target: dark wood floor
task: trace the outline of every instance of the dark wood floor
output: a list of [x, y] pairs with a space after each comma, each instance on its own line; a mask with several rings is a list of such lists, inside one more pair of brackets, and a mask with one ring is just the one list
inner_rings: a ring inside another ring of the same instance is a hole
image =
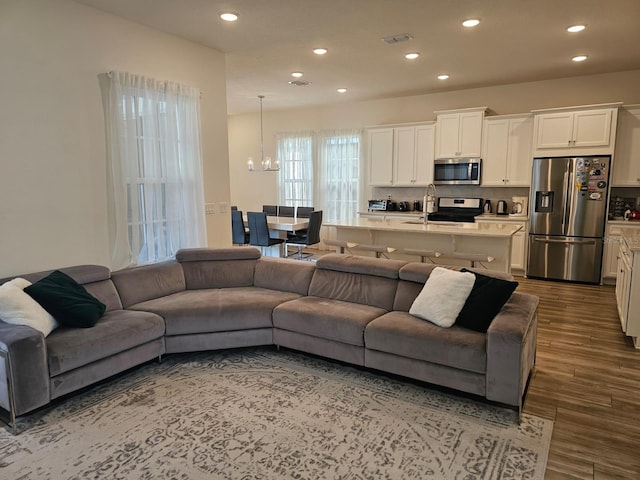
[[524, 407], [525, 412], [554, 420], [554, 428], [545, 479], [640, 479], [640, 350], [634, 349], [631, 340], [622, 333], [616, 309], [614, 288], [609, 286], [589, 286], [518, 278], [520, 285], [517, 290], [540, 296], [537, 362]]

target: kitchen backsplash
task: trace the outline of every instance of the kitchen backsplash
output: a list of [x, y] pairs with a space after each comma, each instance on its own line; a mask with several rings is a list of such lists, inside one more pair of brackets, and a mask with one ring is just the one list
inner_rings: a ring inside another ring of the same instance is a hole
[[[525, 187], [492, 187], [472, 186], [468, 185], [462, 186], [443, 185], [437, 187], [437, 197], [464, 197], [490, 199], [494, 209], [498, 200], [505, 200], [510, 211], [513, 196], [529, 196], [529, 188]], [[426, 191], [425, 187], [374, 187], [372, 199], [387, 199], [389, 194], [393, 202], [407, 201], [412, 209], [414, 199], [421, 202]]]
[[[445, 185], [437, 187], [437, 197], [477, 197], [491, 200], [494, 209], [498, 200], [505, 200], [510, 211], [513, 196], [529, 196], [529, 187], [493, 187], [471, 186], [455, 186]], [[612, 187], [609, 204], [609, 218], [621, 219], [626, 209], [640, 209], [640, 188], [628, 187]], [[420, 200], [421, 204], [426, 189], [422, 187], [373, 187], [371, 199], [387, 199], [390, 194], [393, 202], [408, 201], [411, 209], [415, 200]]]

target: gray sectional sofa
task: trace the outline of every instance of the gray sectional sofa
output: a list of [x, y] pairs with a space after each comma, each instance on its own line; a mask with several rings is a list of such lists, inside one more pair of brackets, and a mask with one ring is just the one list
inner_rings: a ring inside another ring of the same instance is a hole
[[[57, 328], [47, 337], [27, 326], [0, 323], [0, 406], [9, 413], [9, 423], [15, 426], [16, 416], [24, 415], [64, 395], [165, 354], [264, 345], [277, 345], [475, 394], [521, 410], [525, 389], [535, 358], [538, 297], [515, 292], [493, 320], [486, 334], [459, 327], [442, 328], [408, 314], [409, 309], [432, 271], [432, 265], [328, 253], [314, 263], [262, 257], [252, 246], [221, 249], [188, 249], [179, 251], [175, 261], [112, 272], [101, 266], [80, 266], [61, 269], [107, 306], [106, 313], [93, 328]], [[48, 272], [21, 276], [33, 282], [45, 276]]]

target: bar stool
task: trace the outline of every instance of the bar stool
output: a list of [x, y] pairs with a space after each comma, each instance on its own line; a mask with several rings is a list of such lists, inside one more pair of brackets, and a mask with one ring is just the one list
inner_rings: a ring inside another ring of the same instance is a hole
[[489, 268], [482, 262], [490, 263], [494, 261], [495, 257], [484, 254], [478, 254], [457, 252], [448, 253], [443, 255], [450, 258], [461, 259], [470, 261], [472, 269], [479, 265], [485, 269]]
[[379, 258], [383, 257], [389, 259], [388, 254], [395, 252], [397, 249], [392, 247], [388, 247], [383, 245], [360, 245], [354, 250], [359, 250], [370, 251], [375, 253], [376, 258]]
[[404, 249], [402, 253], [409, 255], [415, 255], [420, 257], [422, 263], [426, 263], [427, 258], [431, 264], [437, 263], [432, 259], [442, 256], [442, 253], [437, 251], [431, 250], [409, 249]]
[[339, 248], [339, 254], [344, 254], [345, 250], [351, 253], [351, 249], [359, 246], [359, 244], [354, 242], [350, 242], [339, 240], [322, 239], [322, 241], [325, 245]]

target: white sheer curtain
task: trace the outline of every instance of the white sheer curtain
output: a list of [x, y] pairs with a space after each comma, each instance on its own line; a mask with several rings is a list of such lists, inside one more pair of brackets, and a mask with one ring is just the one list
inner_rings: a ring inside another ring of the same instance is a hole
[[334, 221], [345, 221], [357, 218], [357, 212], [359, 203], [361, 162], [360, 157], [361, 130], [341, 130], [339, 131], [323, 131], [318, 136], [318, 164], [316, 209], [323, 209], [323, 219]]
[[277, 145], [277, 156], [280, 166], [279, 176], [278, 201], [279, 205], [296, 206], [313, 206], [314, 195], [313, 188], [314, 175], [313, 170], [313, 144], [314, 134], [310, 132], [297, 132], [293, 133], [280, 133], [276, 135]]
[[206, 239], [200, 134], [199, 89], [122, 72], [110, 72], [105, 101], [105, 110], [110, 191], [110, 233], [113, 269], [130, 265], [156, 262], [172, 258], [179, 248], [206, 246]]

